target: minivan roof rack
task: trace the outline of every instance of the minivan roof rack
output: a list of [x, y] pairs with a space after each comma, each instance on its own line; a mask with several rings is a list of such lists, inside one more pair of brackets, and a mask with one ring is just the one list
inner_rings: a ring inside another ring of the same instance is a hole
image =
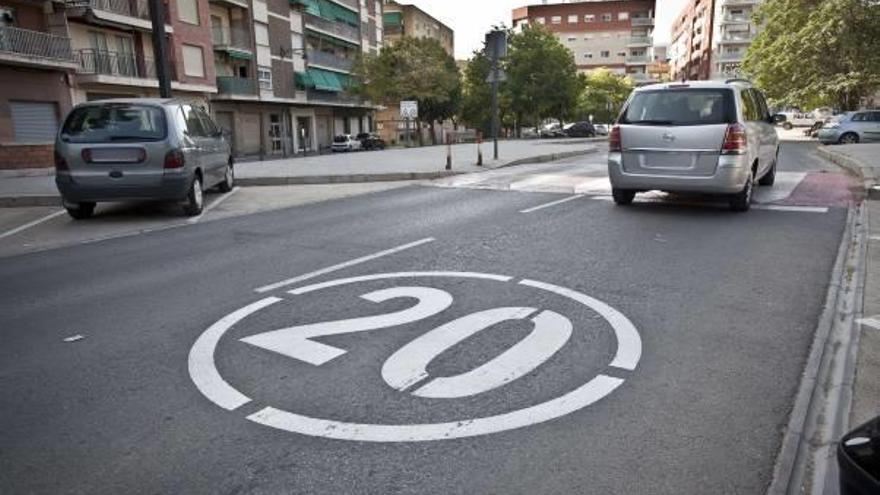
[[728, 84], [738, 82], [751, 84], [751, 81], [747, 79], [741, 78], [730, 78], [732, 79], [727, 79], [724, 84]]

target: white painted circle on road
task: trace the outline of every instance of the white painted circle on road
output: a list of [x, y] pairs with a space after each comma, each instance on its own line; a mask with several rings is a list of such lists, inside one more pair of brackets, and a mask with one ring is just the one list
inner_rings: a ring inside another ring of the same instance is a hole
[[[536, 308], [509, 307], [483, 310], [458, 319], [427, 332], [395, 352], [382, 366], [382, 375], [388, 385], [399, 391], [423, 397], [453, 399], [482, 393], [520, 378], [536, 368], [566, 344], [572, 329], [571, 322], [561, 314]], [[580, 387], [551, 400], [502, 414], [440, 423], [408, 424], [376, 424], [344, 422], [307, 416], [268, 406], [246, 417], [251, 421], [285, 431], [326, 438], [376, 442], [415, 442], [470, 437], [525, 427], [558, 418], [588, 406], [608, 395], [625, 381], [621, 378], [599, 374]], [[361, 294], [362, 299], [379, 302], [399, 297], [414, 298], [419, 302], [410, 308], [389, 314], [291, 327], [242, 338], [242, 342], [317, 366], [345, 355], [348, 351], [314, 341], [311, 337], [369, 331], [414, 322], [441, 312], [453, 304], [452, 296], [440, 289], [408, 285]], [[239, 309], [216, 322], [197, 339], [189, 354], [189, 373], [195, 385], [208, 399], [224, 409], [235, 410], [252, 400], [226, 382], [217, 369], [214, 358], [216, 347], [223, 335], [247, 317], [284, 299], [269, 296]], [[471, 371], [451, 377], [430, 378], [425, 371], [429, 362], [441, 352], [499, 321], [530, 318], [534, 325], [533, 332], [495, 358]], [[605, 319], [612, 329], [617, 341], [617, 351], [609, 366], [629, 371], [635, 370], [641, 355], [641, 339], [634, 325], [621, 313], [603, 302], [571, 289], [532, 280], [521, 280], [517, 284], [558, 295], [585, 306]], [[478, 279], [512, 284], [513, 277], [471, 272], [399, 272], [360, 276], [319, 283], [291, 290], [289, 294], [298, 295], [333, 287], [375, 280], [444, 277]]]

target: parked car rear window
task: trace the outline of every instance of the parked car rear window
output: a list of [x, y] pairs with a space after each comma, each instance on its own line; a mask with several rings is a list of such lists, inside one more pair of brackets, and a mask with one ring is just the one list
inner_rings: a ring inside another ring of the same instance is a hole
[[61, 132], [63, 138], [73, 142], [101, 143], [112, 142], [124, 142], [155, 141], [164, 139], [166, 135], [166, 123], [164, 113], [161, 108], [153, 106], [133, 104], [99, 104], [75, 108], [66, 119]]
[[733, 92], [727, 89], [713, 89], [681, 88], [637, 92], [625, 109], [620, 120], [621, 124], [688, 126], [732, 123], [736, 121]]
[[346, 143], [349, 141], [348, 140], [347, 136], [341, 135], [334, 137], [334, 142], [339, 143]]

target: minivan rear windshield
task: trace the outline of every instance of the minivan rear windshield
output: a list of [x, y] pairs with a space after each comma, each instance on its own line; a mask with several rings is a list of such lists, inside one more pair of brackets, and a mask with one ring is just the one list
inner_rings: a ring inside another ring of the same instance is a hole
[[635, 93], [619, 120], [620, 124], [647, 125], [685, 126], [734, 123], [736, 121], [733, 91], [728, 89], [690, 88], [641, 91]]
[[164, 112], [158, 107], [145, 105], [122, 103], [109, 103], [83, 106], [73, 110], [67, 118], [61, 132], [62, 139], [72, 142], [91, 143], [132, 142], [157, 141], [166, 138], [166, 124]]

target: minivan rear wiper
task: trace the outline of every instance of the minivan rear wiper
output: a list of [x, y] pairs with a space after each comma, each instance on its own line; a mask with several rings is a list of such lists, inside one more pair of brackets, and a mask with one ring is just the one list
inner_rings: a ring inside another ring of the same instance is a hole
[[660, 120], [644, 119], [646, 120], [629, 121], [625, 122], [628, 124], [637, 125], [673, 125], [673, 122], [668, 120]]

